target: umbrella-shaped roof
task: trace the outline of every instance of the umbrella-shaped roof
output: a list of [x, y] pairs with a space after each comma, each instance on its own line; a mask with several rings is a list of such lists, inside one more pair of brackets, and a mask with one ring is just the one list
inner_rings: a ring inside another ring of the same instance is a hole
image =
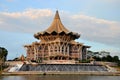
[[69, 34], [75, 36], [75, 38], [79, 38], [81, 36], [77, 33], [72, 32], [65, 28], [61, 21], [58, 11], [57, 10], [54, 18], [54, 19], [52, 23], [48, 28], [47, 30], [46, 28], [46, 30], [42, 32], [38, 32], [37, 34], [34, 34], [34, 37], [38, 39], [39, 39], [39, 36], [42, 35], [55, 33], [58, 34], [64, 33], [65, 34]]

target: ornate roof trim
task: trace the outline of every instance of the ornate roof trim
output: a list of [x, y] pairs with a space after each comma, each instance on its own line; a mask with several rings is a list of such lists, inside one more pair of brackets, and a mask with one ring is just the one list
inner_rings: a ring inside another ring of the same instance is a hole
[[39, 39], [38, 36], [46, 34], [50, 34], [54, 33], [59, 34], [63, 32], [63, 33], [68, 34], [75, 36], [75, 38], [79, 38], [81, 36], [77, 33], [72, 32], [65, 28], [61, 21], [58, 11], [57, 10], [54, 18], [54, 19], [52, 23], [48, 28], [49, 29], [44, 30], [46, 31], [39, 32], [36, 34], [34, 34], [34, 37], [38, 39]]

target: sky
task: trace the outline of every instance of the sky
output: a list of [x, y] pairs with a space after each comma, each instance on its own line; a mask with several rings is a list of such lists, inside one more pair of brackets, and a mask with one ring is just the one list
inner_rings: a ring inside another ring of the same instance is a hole
[[0, 0], [0, 45], [1, 47], [5, 47], [8, 51], [8, 59], [12, 59], [16, 57], [18, 57], [22, 54], [26, 56], [26, 51], [24, 47], [24, 45], [29, 44], [38, 40], [33, 37], [35, 33], [43, 31], [49, 27], [54, 17], [56, 10], [58, 10], [61, 18], [61, 20], [64, 25], [68, 30], [79, 33], [81, 35], [79, 39], [76, 40], [77, 42], [84, 43], [84, 45], [88, 45], [92, 47], [88, 50], [97, 51], [105, 51], [109, 52], [112, 56], [116, 55], [120, 57], [120, 0]]

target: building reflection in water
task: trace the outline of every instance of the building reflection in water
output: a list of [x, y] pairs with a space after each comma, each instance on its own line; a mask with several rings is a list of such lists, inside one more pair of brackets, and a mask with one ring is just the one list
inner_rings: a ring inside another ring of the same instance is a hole
[[120, 76], [94, 76], [80, 75], [22, 75], [20, 76], [0, 76], [0, 80], [120, 80]]

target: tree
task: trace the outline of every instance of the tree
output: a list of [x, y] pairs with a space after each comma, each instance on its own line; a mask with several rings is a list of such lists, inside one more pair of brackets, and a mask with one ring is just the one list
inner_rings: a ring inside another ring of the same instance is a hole
[[99, 57], [94, 56], [93, 58], [97, 61], [101, 61], [101, 58]]
[[6, 51], [8, 50], [2, 47], [0, 47], [0, 71], [2, 71], [6, 66], [4, 64], [7, 58], [8, 51]]
[[102, 57], [101, 60], [103, 61], [107, 61], [107, 58], [106, 57]]
[[112, 56], [109, 55], [105, 58], [108, 60], [106, 61], [113, 62], [113, 60]]
[[2, 47], [0, 47], [0, 59], [4, 59], [2, 60], [6, 61], [8, 52], [7, 49], [6, 49]]
[[118, 56], [114, 56], [113, 58], [113, 62], [118, 62], [119, 61], [119, 57]]

